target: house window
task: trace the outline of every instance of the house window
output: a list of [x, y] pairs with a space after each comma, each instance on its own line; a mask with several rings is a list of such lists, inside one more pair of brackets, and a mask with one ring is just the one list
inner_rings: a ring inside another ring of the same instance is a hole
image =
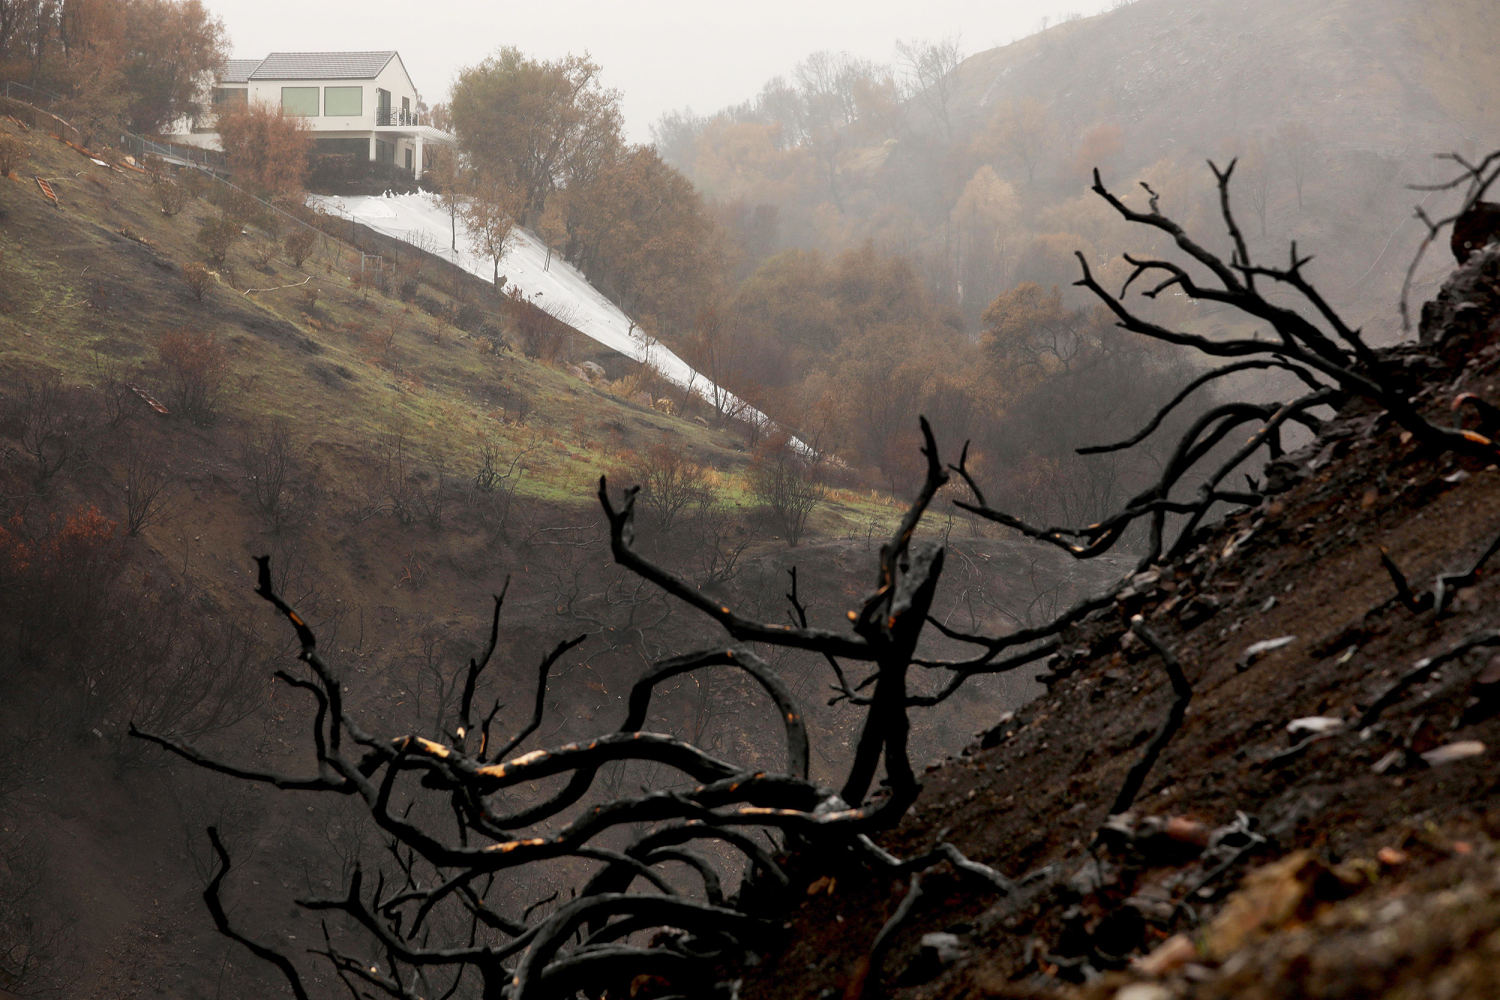
[[225, 108], [237, 106], [243, 106], [247, 105], [248, 92], [246, 88], [226, 87], [214, 87], [212, 94], [212, 103], [217, 108]]
[[324, 87], [324, 115], [331, 117], [358, 117], [362, 115], [362, 102], [363, 88], [359, 86]]
[[394, 165], [395, 161], [395, 144], [389, 142], [377, 140], [376, 151], [376, 161], [381, 164]]
[[281, 87], [281, 109], [284, 114], [293, 116], [316, 117], [319, 113], [319, 87]]
[[315, 151], [317, 155], [349, 156], [365, 162], [369, 159], [369, 141], [364, 138], [320, 138], [315, 140]]

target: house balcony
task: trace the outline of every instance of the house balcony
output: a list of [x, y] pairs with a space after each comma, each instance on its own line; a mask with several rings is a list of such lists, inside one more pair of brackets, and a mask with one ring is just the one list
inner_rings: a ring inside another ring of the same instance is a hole
[[377, 127], [383, 127], [398, 126], [403, 127], [427, 125], [428, 123], [423, 120], [423, 116], [414, 111], [406, 111], [395, 108], [377, 108], [375, 114], [375, 123]]

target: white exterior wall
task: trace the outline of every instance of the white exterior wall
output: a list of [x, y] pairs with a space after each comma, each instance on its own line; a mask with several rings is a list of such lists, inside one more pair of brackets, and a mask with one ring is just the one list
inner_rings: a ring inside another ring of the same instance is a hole
[[[377, 88], [391, 92], [391, 108], [399, 113], [402, 97], [408, 98], [412, 111], [416, 111], [417, 94], [398, 57], [393, 57], [375, 80], [326, 79], [309, 80], [250, 80], [249, 85], [249, 99], [251, 103], [263, 102], [280, 109], [283, 87], [319, 87], [319, 116], [304, 118], [314, 132], [352, 132], [369, 131], [375, 129], [376, 99]], [[362, 114], [358, 117], [328, 117], [322, 114], [324, 89], [328, 87], [346, 87], [357, 86], [362, 88]]]

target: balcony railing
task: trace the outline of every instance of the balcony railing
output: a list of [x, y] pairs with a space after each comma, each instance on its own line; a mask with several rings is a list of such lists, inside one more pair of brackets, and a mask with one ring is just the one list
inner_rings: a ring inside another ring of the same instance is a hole
[[375, 116], [377, 126], [416, 126], [425, 124], [417, 112], [391, 108], [377, 108]]

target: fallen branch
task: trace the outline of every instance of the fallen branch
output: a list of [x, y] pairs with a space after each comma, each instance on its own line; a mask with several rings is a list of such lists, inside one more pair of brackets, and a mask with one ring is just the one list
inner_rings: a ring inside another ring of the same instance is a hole
[[263, 288], [247, 288], [242, 292], [242, 296], [247, 296], [253, 293], [260, 293], [279, 290], [307, 285], [311, 279], [311, 275], [306, 275], [302, 281], [298, 282]]

